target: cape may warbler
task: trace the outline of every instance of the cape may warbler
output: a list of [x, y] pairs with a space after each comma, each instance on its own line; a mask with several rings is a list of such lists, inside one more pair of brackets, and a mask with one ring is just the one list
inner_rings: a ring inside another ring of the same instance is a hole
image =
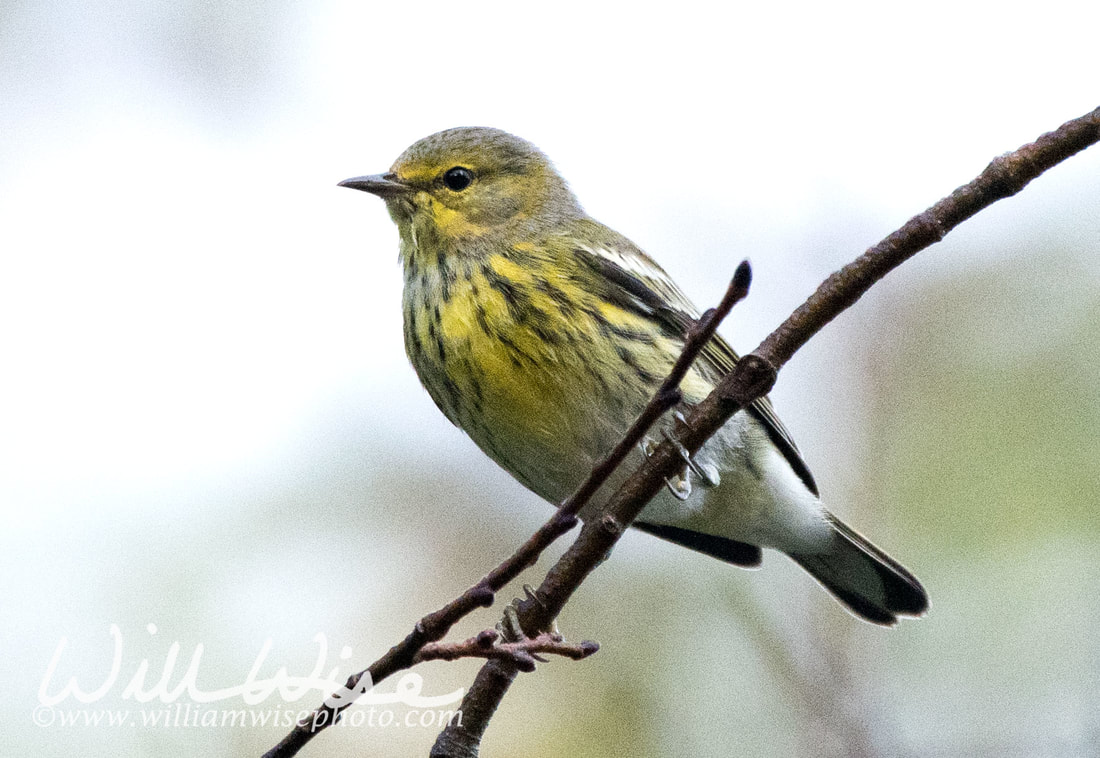
[[[420, 379], [438, 407], [488, 455], [531, 490], [555, 504], [561, 502], [623, 434], [674, 363], [698, 311], [662, 269], [629, 240], [588, 216], [547, 158], [533, 144], [493, 128], [455, 128], [429, 136], [409, 147], [385, 174], [352, 178], [340, 184], [382, 197], [399, 231], [404, 278], [404, 336], [407, 353]], [[732, 418], [676, 480], [644, 509], [635, 527], [739, 566], [757, 566], [764, 546], [786, 552], [859, 617], [878, 624], [893, 625], [899, 615], [919, 615], [927, 609], [927, 597], [917, 578], [823, 508], [811, 472], [766, 397]], [[682, 383], [685, 405], [699, 402], [738, 359], [724, 340], [715, 336]], [[591, 515], [634, 467], [626, 465], [580, 515]]]

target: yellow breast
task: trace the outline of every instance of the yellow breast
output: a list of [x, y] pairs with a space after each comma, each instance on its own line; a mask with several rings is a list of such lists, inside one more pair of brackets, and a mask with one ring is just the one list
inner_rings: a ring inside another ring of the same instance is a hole
[[658, 334], [643, 316], [607, 302], [585, 290], [557, 266], [520, 265], [504, 255], [491, 255], [480, 261], [449, 262], [448, 267], [407, 272], [405, 296], [405, 327], [407, 352], [424, 386], [451, 421], [465, 430], [482, 449], [531, 488], [551, 499], [579, 479], [620, 437], [668, 371], [680, 345]]

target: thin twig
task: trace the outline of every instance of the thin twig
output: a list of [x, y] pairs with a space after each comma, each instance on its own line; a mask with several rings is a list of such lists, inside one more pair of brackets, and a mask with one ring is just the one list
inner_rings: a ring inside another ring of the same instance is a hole
[[[751, 266], [743, 260], [719, 306], [706, 312], [689, 334], [684, 347], [668, 377], [624, 436], [608, 455], [596, 464], [577, 490], [565, 500], [553, 516], [514, 553], [456, 599], [418, 621], [412, 632], [367, 669], [349, 677], [344, 687], [350, 692], [355, 692], [366, 675], [372, 685], [415, 664], [417, 653], [427, 645], [442, 639], [457, 622], [477, 608], [492, 606], [496, 593], [536, 561], [543, 550], [577, 523], [577, 514], [642, 439], [652, 424], [682, 400], [678, 386], [693, 362], [736, 302], [745, 297], [751, 282]], [[264, 754], [263, 758], [287, 758], [293, 756], [319, 732], [336, 722], [347, 704], [334, 707], [325, 702], [304, 719], [274, 747]]]
[[477, 635], [461, 642], [453, 643], [436, 642], [425, 645], [415, 656], [414, 663], [435, 660], [449, 661], [467, 657], [496, 658], [509, 661], [522, 671], [533, 671], [541, 653], [580, 660], [598, 652], [599, 646], [596, 642], [566, 643], [560, 634], [545, 632], [533, 638], [526, 638], [516, 641], [499, 642], [500, 634], [494, 630], [484, 630]]
[[[683, 465], [680, 449], [669, 440], [660, 444], [641, 466], [613, 496], [600, 518], [587, 522], [575, 542], [549, 571], [541, 586], [517, 607], [518, 620], [523, 630], [541, 630], [549, 627], [573, 592], [590, 572], [605, 558], [624, 531], [649, 501]], [[484, 664], [461, 703], [462, 724], [444, 729], [432, 749], [431, 756], [476, 756], [481, 737], [497, 707], [519, 670], [504, 660], [494, 659]], [[683, 351], [668, 378], [654, 396], [655, 401], [668, 391], [667, 387], [673, 380], [678, 384], [697, 355], [713, 336], [720, 322], [738, 302], [746, 297], [751, 283], [751, 268], [745, 260], [738, 267], [728, 289], [719, 306], [706, 312], [688, 333]], [[694, 453], [705, 439], [683, 438]]]
[[1017, 194], [1031, 181], [1049, 169], [1100, 140], [1100, 107], [1093, 111], [1069, 122], [1010, 153], [995, 158], [980, 175], [908, 222], [850, 263], [828, 277], [809, 298], [753, 351], [778, 369], [816, 333], [840, 313], [852, 305], [877, 281], [913, 255], [939, 241], [961, 223], [995, 202]]
[[[862, 296], [879, 279], [919, 251], [939, 241], [957, 225], [998, 200], [1013, 195], [1046, 170], [1100, 140], [1100, 107], [1008, 155], [995, 159], [974, 181], [956, 190], [826, 280], [813, 295], [751, 353], [743, 357], [712, 393], [693, 409], [685, 425], [678, 428], [679, 442], [693, 454], [736, 412], [769, 391], [774, 384], [778, 370], [821, 328]], [[606, 556], [625, 529], [684, 463], [673, 443], [666, 441], [631, 475], [604, 507], [604, 517], [587, 522], [575, 542], [549, 571], [533, 600], [522, 604], [517, 613], [524, 629], [546, 629], [578, 586]], [[482, 668], [462, 702], [463, 723], [448, 725], [439, 736], [430, 754], [435, 758], [475, 758], [486, 726], [516, 676], [516, 668], [501, 660], [489, 660]]]
[[645, 408], [611, 452], [593, 468], [582, 484], [561, 505], [562, 512], [575, 514], [586, 504], [630, 452], [643, 438], [648, 429], [667, 411], [679, 403], [682, 398], [679, 386], [696, 358], [715, 333], [719, 325], [729, 313], [735, 304], [747, 295], [752, 276], [750, 264], [745, 259], [738, 266], [727, 290], [718, 306], [705, 312], [689, 332], [682, 350], [668, 375]]

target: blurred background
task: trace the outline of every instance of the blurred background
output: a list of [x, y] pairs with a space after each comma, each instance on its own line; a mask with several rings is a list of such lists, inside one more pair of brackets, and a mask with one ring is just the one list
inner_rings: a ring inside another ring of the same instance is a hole
[[[313, 672], [324, 634], [323, 671], [356, 672], [499, 561], [549, 515], [548, 507], [501, 472], [437, 412], [403, 356], [396, 232], [379, 201], [335, 186], [342, 178], [383, 171], [410, 142], [446, 126], [492, 124], [533, 140], [554, 159], [589, 211], [651, 252], [703, 308], [717, 300], [742, 256], [754, 262], [754, 290], [722, 329], [736, 348], [749, 351], [831, 272], [1008, 151], [1098, 105], [1094, 6], [1055, 0], [1021, 15], [991, 3], [801, 3], [727, 8], [689, 1], [650, 11], [565, 2], [543, 12], [508, 4], [99, 1], [81, 4], [9, 2], [0, 6], [0, 418], [5, 745], [6, 755], [259, 755], [287, 728], [62, 724], [63, 712], [170, 707], [123, 696], [130, 680], [173, 688], [198, 656], [192, 679], [205, 692], [241, 685], [262, 652], [258, 678]], [[566, 609], [560, 625], [570, 639], [598, 639], [603, 649], [584, 663], [553, 661], [517, 681], [485, 738], [485, 755], [765, 755], [1080, 756], [1100, 752], [1100, 522], [1094, 513], [1100, 476], [1100, 149], [1093, 147], [982, 214], [890, 276], [794, 357], [772, 394], [832, 508], [914, 570], [933, 597], [930, 615], [887, 632], [856, 621], [783, 556], [767, 555], [764, 571], [744, 572], [641, 535], [629, 535]], [[302, 755], [426, 755], [438, 728], [361, 726], [324, 733]], [[85, 692], [118, 681], [89, 705], [70, 697], [46, 713], [36, 710], [49, 663], [63, 643], [48, 694], [75, 677]], [[423, 665], [423, 694], [438, 695], [469, 685], [476, 661]], [[518, 585], [456, 629], [456, 638], [493, 625]], [[243, 707], [240, 697], [201, 705], [184, 693], [170, 703], [195, 712]], [[312, 709], [316, 691], [293, 703], [274, 695], [254, 709]], [[523, 579], [537, 584], [556, 549]]]

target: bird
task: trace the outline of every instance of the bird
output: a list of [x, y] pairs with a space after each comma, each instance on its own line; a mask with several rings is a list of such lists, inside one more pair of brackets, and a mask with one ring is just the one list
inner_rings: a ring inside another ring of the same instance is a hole
[[[385, 173], [349, 178], [338, 185], [381, 197], [398, 230], [405, 349], [417, 376], [439, 409], [485, 453], [531, 491], [554, 504], [560, 504], [622, 436], [666, 376], [700, 312], [655, 260], [625, 237], [589, 216], [547, 156], [530, 142], [493, 127], [457, 127], [430, 135], [409, 146]], [[765, 395], [732, 417], [696, 454], [684, 471], [644, 508], [633, 527], [739, 567], [759, 567], [764, 547], [787, 554], [857, 617], [877, 625], [894, 626], [900, 617], [921, 617], [929, 607], [926, 590], [910, 572], [824, 507], [816, 482], [793, 439]], [[659, 422], [663, 433], [670, 434], [675, 416], [702, 400], [740, 358], [718, 334], [709, 341], [681, 383], [682, 403]], [[623, 465], [580, 512], [581, 519], [593, 518], [631, 469]], [[640, 462], [655, 442], [648, 437], [633, 455]]]

